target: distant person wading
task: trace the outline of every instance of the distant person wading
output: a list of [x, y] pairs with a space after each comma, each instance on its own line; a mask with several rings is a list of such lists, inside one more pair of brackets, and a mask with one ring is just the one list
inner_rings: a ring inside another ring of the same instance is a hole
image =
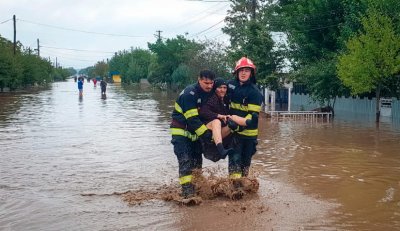
[[103, 79], [102, 79], [100, 83], [101, 90], [101, 94], [104, 95], [106, 95], [107, 82]]

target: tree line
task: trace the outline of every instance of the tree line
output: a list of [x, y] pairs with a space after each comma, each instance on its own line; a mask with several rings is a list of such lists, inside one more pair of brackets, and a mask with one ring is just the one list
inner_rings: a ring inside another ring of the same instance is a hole
[[[396, 0], [337, 0], [333, 1], [327, 0], [230, 0], [231, 7], [225, 19], [226, 24], [222, 29], [224, 33], [230, 36], [230, 45], [226, 47], [212, 40], [196, 41], [189, 39], [187, 35], [180, 35], [175, 38], [159, 39], [154, 43], [148, 43], [148, 49], [133, 48], [115, 53], [109, 62], [107, 67], [110, 72], [120, 72], [124, 83], [134, 83], [145, 77], [153, 84], [163, 83], [180, 87], [194, 80], [199, 69], [204, 68], [213, 69], [220, 77], [229, 77], [235, 61], [245, 54], [254, 61], [257, 67], [257, 76], [260, 84], [275, 90], [279, 88], [287, 81], [293, 81], [303, 85], [314, 101], [333, 107], [336, 96], [349, 95], [399, 97], [400, 93], [399, 86], [400, 55], [399, 18], [400, 2]], [[280, 32], [279, 35], [286, 38], [284, 42], [280, 42], [275, 32]]]
[[29, 48], [24, 47], [21, 43], [17, 42], [14, 55], [14, 44], [10, 41], [0, 36], [0, 91], [3, 92], [5, 88], [9, 89], [11, 91], [33, 86], [43, 86], [54, 81], [64, 80], [69, 76], [74, 74], [77, 72], [72, 68], [54, 67], [49, 60], [42, 58], [37, 55]]
[[[259, 84], [274, 90], [280, 89], [285, 82], [292, 81], [302, 85], [311, 98], [322, 106], [334, 106], [336, 97], [355, 95], [371, 97], [375, 96], [378, 102], [380, 97], [400, 97], [400, 23], [400, 1], [396, 0], [236, 0], [230, 0], [230, 7], [225, 18], [225, 26], [221, 29], [230, 38], [230, 44], [226, 46], [214, 40], [195, 41], [190, 34], [179, 35], [174, 38], [160, 38], [153, 43], [148, 43], [147, 49], [133, 47], [116, 53], [108, 61], [100, 61], [93, 66], [81, 70], [91, 76], [107, 76], [111, 73], [120, 73], [125, 84], [136, 83], [141, 79], [146, 78], [155, 85], [179, 88], [195, 81], [199, 69], [207, 68], [216, 72], [219, 77], [229, 78], [236, 60], [245, 55], [254, 61], [257, 67], [257, 77]], [[9, 70], [16, 70], [16, 63], [1, 55], [8, 62]], [[15, 71], [6, 76], [17, 75]], [[7, 84], [19, 78], [12, 78]], [[19, 51], [23, 54], [28, 55], [26, 51]]]

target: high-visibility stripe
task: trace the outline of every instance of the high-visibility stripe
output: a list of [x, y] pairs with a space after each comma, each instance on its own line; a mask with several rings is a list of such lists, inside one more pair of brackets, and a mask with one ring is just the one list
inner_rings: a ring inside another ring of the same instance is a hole
[[178, 112], [183, 114], [183, 111], [179, 104], [175, 102], [175, 110], [178, 111]]
[[258, 134], [258, 129], [246, 129], [240, 132], [237, 133], [245, 136], [257, 136]]
[[198, 110], [196, 109], [191, 109], [187, 111], [184, 113], [185, 118], [188, 119], [194, 116], [198, 116]]
[[248, 111], [260, 112], [261, 110], [261, 106], [259, 105], [252, 104], [248, 104]]
[[240, 173], [234, 173], [230, 174], [229, 178], [232, 179], [238, 179], [242, 177], [242, 174]]
[[198, 135], [196, 136], [201, 136], [207, 129], [207, 128], [204, 124], [202, 125], [196, 130], [195, 129], [195, 133]]
[[170, 128], [171, 135], [177, 135], [186, 137], [193, 141], [196, 141], [198, 137], [196, 134], [193, 134], [186, 130], [179, 128]]
[[260, 112], [261, 110], [261, 106], [259, 105], [253, 104], [249, 104], [246, 106], [245, 106], [241, 104], [231, 102], [230, 106], [233, 110], [234, 109], [247, 112], [249, 111]]
[[247, 112], [248, 111], [248, 107], [241, 104], [231, 102], [230, 106], [232, 110], [233, 109], [234, 109]]
[[179, 178], [179, 183], [182, 185], [187, 183], [191, 183], [193, 178], [193, 175], [185, 175], [187, 176], [183, 176]]
[[244, 117], [247, 119], [252, 119], [252, 115], [250, 114], [248, 114]]

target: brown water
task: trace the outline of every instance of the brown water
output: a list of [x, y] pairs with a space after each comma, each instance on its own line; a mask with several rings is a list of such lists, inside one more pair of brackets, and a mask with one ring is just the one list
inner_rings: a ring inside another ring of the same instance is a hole
[[[391, 123], [382, 123], [379, 128], [370, 120], [362, 118], [337, 118], [331, 123], [304, 123], [300, 121], [272, 121], [261, 117], [258, 151], [254, 159], [253, 169], [261, 186], [258, 193], [245, 196], [241, 201], [234, 201], [222, 197], [206, 200], [199, 206], [183, 207], [171, 201], [164, 201], [159, 195], [169, 188], [176, 189], [178, 172], [176, 158], [173, 153], [168, 127], [175, 94], [137, 88], [126, 89], [109, 84], [107, 99], [101, 99], [99, 86], [95, 89], [91, 83], [85, 83], [83, 99], [78, 99], [76, 83], [72, 82], [54, 83], [50, 89], [39, 93], [8, 95], [0, 94], [0, 230], [246, 230], [400, 230], [400, 129]], [[131, 190], [148, 196], [140, 202], [132, 205], [126, 202], [120, 193]], [[225, 177], [227, 160], [215, 164], [209, 161], [204, 162], [206, 169]]]

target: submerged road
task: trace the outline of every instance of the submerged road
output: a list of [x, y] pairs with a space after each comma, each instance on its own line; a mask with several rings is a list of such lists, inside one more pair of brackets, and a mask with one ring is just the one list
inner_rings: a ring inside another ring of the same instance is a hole
[[[259, 193], [234, 202], [224, 198], [204, 201], [202, 205], [194, 207], [183, 207], [174, 203], [150, 198], [137, 205], [129, 205], [119, 196], [112, 193], [130, 190], [140, 190], [144, 192], [155, 192], [165, 185], [177, 185], [177, 161], [170, 144], [169, 121], [176, 94], [138, 87], [124, 88], [118, 85], [108, 84], [107, 99], [102, 99], [99, 85], [95, 89], [92, 82], [84, 84], [83, 98], [79, 100], [76, 82], [56, 82], [47, 90], [36, 93], [12, 94], [0, 94], [0, 230], [236, 230], [400, 230], [400, 128], [394, 123], [382, 123], [378, 129], [371, 119], [340, 117], [329, 123], [309, 123], [298, 121], [271, 121], [263, 116], [260, 120], [260, 131], [258, 151], [254, 158], [253, 169], [260, 183]], [[227, 159], [217, 163], [205, 161], [205, 167], [223, 176], [226, 172]]]

